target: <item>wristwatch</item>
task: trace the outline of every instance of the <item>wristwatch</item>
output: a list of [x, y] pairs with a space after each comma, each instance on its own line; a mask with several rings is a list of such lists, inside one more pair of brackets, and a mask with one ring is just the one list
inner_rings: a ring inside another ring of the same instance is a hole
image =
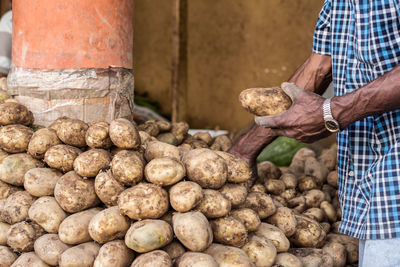
[[329, 98], [330, 99], [326, 99], [323, 104], [323, 117], [325, 122], [325, 126], [327, 130], [333, 133], [339, 132], [340, 129], [339, 124], [333, 117], [331, 112], [331, 108], [330, 103], [331, 99]]

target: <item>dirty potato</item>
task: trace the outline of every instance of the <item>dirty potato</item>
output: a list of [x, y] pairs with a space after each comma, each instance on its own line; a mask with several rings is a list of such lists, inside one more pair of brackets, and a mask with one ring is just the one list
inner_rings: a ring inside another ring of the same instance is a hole
[[284, 207], [279, 207], [273, 215], [267, 218], [267, 222], [277, 227], [288, 237], [294, 234], [296, 230], [297, 221], [296, 220], [295, 215], [291, 209]]
[[57, 201], [62, 208], [64, 210], [70, 213], [74, 213], [96, 206], [100, 202], [95, 192], [93, 180], [84, 179], [78, 175], [74, 171], [70, 171], [59, 178], [55, 187], [54, 191], [54, 195]]
[[26, 253], [22, 253], [14, 262], [10, 267], [48, 267], [50, 266], [43, 261], [33, 252], [28, 252]]
[[45, 154], [44, 161], [51, 167], [55, 169], [57, 169], [65, 173], [66, 172], [73, 170], [73, 165], [74, 161], [82, 151], [78, 148], [72, 146], [60, 144], [60, 145], [53, 146], [47, 150]]
[[269, 240], [273, 243], [277, 250], [277, 252], [287, 252], [290, 246], [290, 242], [289, 241], [283, 232], [278, 228], [277, 227], [267, 223], [261, 223], [261, 224], [255, 233], [255, 235], [263, 237]]
[[87, 145], [91, 148], [108, 149], [112, 146], [112, 142], [109, 135], [109, 125], [107, 122], [103, 121], [95, 121], [90, 124], [88, 130], [86, 131], [85, 138]]
[[211, 255], [220, 266], [239, 267], [255, 267], [248, 256], [242, 249], [234, 247], [217, 244], [212, 244], [204, 253]]
[[59, 267], [92, 267], [99, 251], [100, 250], [100, 246], [94, 242], [88, 242], [70, 248], [66, 250], [60, 255], [59, 262]]
[[173, 234], [172, 227], [166, 222], [162, 220], [156, 220], [146, 219], [133, 223], [126, 234], [125, 239], [125, 244], [131, 249], [139, 253], [145, 253], [165, 246], [171, 242], [173, 238]]
[[120, 193], [126, 189], [123, 185], [114, 178], [111, 171], [109, 170], [105, 172], [101, 172], [96, 176], [94, 186], [95, 187], [95, 191], [100, 200], [107, 206], [116, 206], [118, 201], [118, 197]]
[[157, 141], [152, 141], [148, 143], [145, 153], [145, 157], [148, 162], [149, 162], [155, 158], [167, 157], [172, 158], [179, 161], [181, 157], [180, 158], [180, 153], [178, 147], [163, 142]]
[[10, 224], [14, 224], [28, 219], [28, 213], [29, 209], [34, 202], [36, 197], [31, 196], [28, 192], [24, 191], [17, 191], [9, 196], [6, 200], [3, 207], [1, 215], [4, 221]]
[[186, 153], [183, 159], [186, 169], [188, 178], [193, 181], [197, 183], [204, 188], [214, 189], [218, 189], [222, 187], [226, 182], [228, 173], [227, 166], [224, 159], [211, 150], [203, 148], [194, 149]]
[[33, 203], [29, 209], [28, 214], [30, 219], [35, 222], [43, 228], [46, 232], [51, 233], [58, 233], [59, 226], [62, 221], [68, 216], [64, 211], [59, 205], [54, 197], [47, 196], [43, 196], [38, 199]]
[[134, 258], [134, 252], [128, 248], [125, 244], [123, 240], [115, 240], [109, 242], [105, 244], [101, 247], [97, 256], [94, 263], [93, 267], [103, 267], [107, 266], [118, 267], [129, 267]]
[[231, 201], [232, 207], [237, 207], [245, 202], [248, 192], [246, 186], [243, 184], [234, 184], [226, 183], [219, 191], [221, 192], [224, 197]]
[[273, 243], [269, 240], [263, 237], [252, 235], [249, 240], [242, 248], [246, 253], [249, 257], [252, 262], [258, 267], [269, 267], [273, 265], [277, 254], [277, 251]]
[[117, 147], [125, 149], [136, 149], [140, 147], [140, 137], [137, 129], [135, 125], [128, 120], [123, 118], [120, 118], [115, 120], [110, 123], [109, 131], [109, 135], [112, 141]]
[[166, 252], [167, 252], [171, 259], [175, 259], [179, 257], [185, 253], [186, 251], [184, 247], [179, 241], [173, 240], [173, 241], [161, 249]]
[[180, 181], [186, 175], [186, 171], [183, 164], [181, 162], [171, 158], [163, 157], [165, 158], [156, 158], [150, 161], [145, 167], [144, 173], [147, 181], [162, 186], [167, 186], [172, 185]]
[[290, 108], [292, 102], [290, 98], [281, 88], [277, 87], [270, 88], [253, 88], [247, 89], [241, 92], [239, 96], [239, 99], [243, 107], [250, 112], [258, 116], [269, 116], [276, 115]]
[[176, 267], [217, 267], [219, 266], [212, 256], [209, 255], [204, 253], [194, 252], [186, 252], [180, 257], [178, 259], [175, 264], [176, 264]]
[[192, 251], [196, 251], [198, 252], [203, 251], [212, 243], [213, 239], [213, 233], [210, 225], [206, 217], [200, 212], [196, 211], [197, 212], [177, 213], [173, 214], [173, 229], [176, 236], [181, 243], [187, 248]]
[[261, 221], [258, 215], [254, 210], [246, 208], [240, 208], [242, 209], [233, 210], [230, 214], [230, 215], [239, 220], [244, 224], [248, 232], [256, 231], [261, 223]]
[[15, 251], [20, 252], [26, 252], [33, 251], [34, 247], [34, 243], [37, 238], [41, 236], [45, 233], [43, 229], [35, 223], [23, 221], [12, 225], [9, 230], [7, 236], [7, 245]]
[[12, 251], [12, 249], [6, 246], [0, 245], [0, 266], [3, 267], [7, 267], [11, 266], [14, 261], [18, 258], [17, 254]]
[[99, 243], [105, 243], [123, 237], [129, 228], [130, 222], [128, 218], [120, 214], [118, 206], [114, 206], [101, 211], [93, 216], [89, 223], [89, 233], [93, 240]]
[[136, 258], [133, 262], [130, 267], [155, 267], [153, 266], [162, 267], [172, 267], [172, 261], [168, 254], [164, 251], [160, 250], [155, 250], [150, 252], [142, 254]]
[[319, 224], [319, 223], [305, 216], [295, 215], [297, 222], [296, 230], [294, 234], [290, 238], [291, 242], [297, 246], [302, 247], [307, 247], [318, 248], [322, 246], [325, 240], [326, 236], [325, 232]]
[[133, 151], [126, 150], [122, 150], [117, 153], [113, 158], [111, 162], [111, 168], [113, 176], [116, 180], [125, 185], [134, 185], [141, 181], [143, 177], [143, 173], [144, 165], [142, 161], [137, 152]]
[[109, 152], [103, 149], [91, 149], [78, 155], [74, 161], [73, 165], [75, 172], [79, 175], [83, 177], [95, 177], [101, 170], [106, 169], [109, 165], [111, 161], [111, 157]]
[[27, 192], [36, 197], [49, 196], [54, 194], [54, 188], [58, 180], [62, 175], [62, 173], [54, 169], [46, 168], [34, 168], [29, 170], [25, 173], [24, 180], [24, 187]]
[[232, 216], [225, 217], [219, 218], [210, 222], [213, 231], [214, 239], [216, 242], [227, 245], [238, 247], [242, 247], [247, 241], [247, 231], [245, 225], [239, 220]]
[[203, 198], [203, 191], [201, 187], [196, 183], [189, 181], [184, 181], [178, 183], [171, 187], [169, 191], [170, 201], [171, 205], [173, 209], [179, 212], [185, 212], [189, 211], [200, 203]]
[[25, 126], [32, 124], [34, 120], [32, 112], [29, 111], [26, 106], [23, 105], [18, 103], [9, 102], [7, 103], [1, 103], [0, 106], [0, 125], [5, 125], [18, 124], [27, 125]]
[[70, 246], [61, 242], [57, 234], [45, 234], [37, 239], [34, 244], [34, 250], [37, 256], [43, 261], [47, 264], [51, 265], [52, 266], [57, 266], [58, 264], [59, 257], [63, 252], [69, 248], [70, 248]]
[[81, 120], [77, 119], [67, 119], [61, 123], [57, 130], [57, 135], [62, 142], [68, 145], [74, 146], [77, 147], [85, 147], [86, 145], [85, 135], [89, 127], [86, 123]]
[[33, 134], [33, 130], [26, 126], [20, 125], [8, 125], [0, 128], [0, 148], [9, 153], [19, 153], [27, 151], [30, 140]]
[[52, 129], [48, 128], [42, 128], [33, 133], [33, 134], [29, 142], [28, 148], [27, 150], [30, 155], [35, 158], [39, 159], [43, 159], [46, 152], [49, 148], [56, 145], [61, 144], [61, 142], [57, 135], [56, 131]]
[[226, 215], [230, 212], [231, 208], [231, 202], [227, 199], [218, 191], [210, 189], [206, 189], [204, 190], [203, 191], [203, 198], [200, 203], [196, 206], [196, 209], [200, 210], [207, 218], [217, 218], [222, 217]]
[[120, 195], [118, 199], [118, 204], [120, 212], [125, 215], [132, 219], [136, 220], [143, 219], [154, 219], [159, 218], [167, 212], [169, 207], [168, 195], [166, 191], [159, 186], [151, 184], [145, 183], [141, 183], [137, 185], [123, 191]]
[[260, 219], [264, 219], [271, 215], [275, 213], [276, 209], [276, 207], [271, 197], [268, 195], [264, 193], [260, 192], [250, 192], [247, 196], [246, 200], [242, 206], [243, 207], [252, 209], [257, 212], [257, 213], [260, 218]]

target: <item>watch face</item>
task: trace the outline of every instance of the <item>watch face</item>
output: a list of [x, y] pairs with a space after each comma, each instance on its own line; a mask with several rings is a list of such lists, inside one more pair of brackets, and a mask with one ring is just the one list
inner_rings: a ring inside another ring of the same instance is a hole
[[334, 120], [329, 120], [325, 122], [325, 125], [328, 130], [332, 132], [338, 132], [339, 130], [339, 124]]

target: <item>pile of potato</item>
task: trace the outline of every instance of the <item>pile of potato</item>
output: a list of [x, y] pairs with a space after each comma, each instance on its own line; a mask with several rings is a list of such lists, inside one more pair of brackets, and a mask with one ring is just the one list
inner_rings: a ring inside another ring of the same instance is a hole
[[356, 263], [358, 256], [358, 240], [337, 233], [340, 212], [337, 195], [336, 150], [331, 148], [318, 157], [311, 149], [302, 149], [296, 155], [290, 167], [281, 170], [268, 161], [258, 165], [258, 180], [252, 185], [251, 171], [244, 161], [226, 152], [232, 146], [228, 136], [211, 137], [207, 132], [188, 136], [188, 125], [182, 122], [174, 124], [164, 121], [151, 121], [138, 125], [122, 117], [109, 123], [99, 121], [87, 124], [79, 120], [61, 117], [48, 127], [34, 131], [29, 127], [33, 122], [33, 116], [25, 106], [12, 102], [0, 103], [0, 235], [0, 266], [26, 267], [41, 266], [77, 267], [96, 266], [152, 266], [203, 267], [226, 266], [283, 266], [287, 267], [308, 266], [343, 266]]

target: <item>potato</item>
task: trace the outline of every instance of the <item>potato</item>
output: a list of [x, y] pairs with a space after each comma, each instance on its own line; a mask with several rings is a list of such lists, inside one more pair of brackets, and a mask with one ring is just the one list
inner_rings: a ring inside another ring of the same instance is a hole
[[168, 195], [166, 191], [159, 186], [145, 183], [141, 183], [137, 185], [123, 191], [120, 195], [118, 200], [118, 204], [120, 212], [125, 215], [132, 219], [136, 220], [143, 219], [155, 219], [159, 218], [168, 211], [169, 206]]
[[149, 135], [154, 137], [158, 135], [160, 131], [155, 121], [147, 121], [141, 124], [137, 127], [139, 131], [143, 131], [149, 134]]
[[14, 154], [10, 155], [3, 159], [0, 165], [0, 180], [9, 184], [19, 186], [23, 186], [24, 182], [24, 176], [27, 171], [33, 168], [42, 167], [43, 163], [33, 158], [29, 155], [24, 153]]
[[157, 141], [153, 141], [148, 144], [148, 145], [145, 152], [145, 157], [148, 162], [155, 158], [167, 157], [172, 158], [179, 161], [180, 159], [180, 154], [179, 150], [176, 146], [161, 142]]
[[27, 253], [22, 253], [18, 258], [18, 259], [14, 261], [14, 263], [9, 267], [48, 267], [49, 265], [44, 262], [33, 252], [29, 252]]
[[256, 231], [261, 223], [260, 219], [256, 212], [251, 209], [245, 208], [234, 210], [229, 214], [233, 217], [239, 220], [243, 223], [246, 228], [248, 232]]
[[331, 171], [335, 169], [337, 162], [337, 153], [336, 149], [331, 148], [322, 151], [321, 154], [318, 159], [329, 171]]
[[188, 134], [186, 138], [184, 139], [183, 144], [189, 144], [193, 149], [198, 148], [209, 148], [209, 147], [205, 141], [197, 139], [192, 136]]
[[284, 182], [286, 190], [287, 189], [295, 189], [297, 186], [298, 180], [296, 176], [294, 174], [290, 173], [283, 173], [279, 179]]
[[267, 192], [275, 195], [279, 195], [284, 192], [286, 188], [285, 189], [285, 184], [284, 182], [280, 180], [268, 179], [269, 180], [265, 180], [265, 187]]
[[306, 158], [310, 157], [314, 157], [315, 159], [316, 155], [315, 152], [309, 148], [301, 148], [301, 149], [297, 151], [293, 158], [291, 163], [288, 169], [288, 171], [292, 173], [297, 176], [298, 176], [304, 173], [304, 166]]
[[257, 173], [259, 177], [259, 179], [265, 182], [265, 180], [273, 179], [274, 180], [278, 179], [281, 175], [281, 172], [279, 168], [275, 166], [276, 165], [271, 162], [267, 161], [265, 161], [258, 164], [257, 165]]
[[322, 184], [326, 182], [327, 174], [328, 176], [329, 171], [326, 167], [315, 158], [313, 157], [309, 157], [305, 159], [304, 172], [305, 175], [311, 176], [315, 178], [318, 184]]
[[227, 180], [227, 166], [224, 159], [219, 156], [211, 150], [202, 148], [198, 148], [190, 151], [186, 153], [183, 159], [186, 169], [188, 178], [193, 181], [197, 183], [204, 188], [215, 189], [219, 189], [224, 185]]
[[202, 191], [204, 195], [200, 203], [196, 206], [196, 209], [200, 210], [207, 218], [217, 218], [222, 217], [226, 215], [230, 212], [231, 208], [231, 202], [227, 199], [218, 191], [210, 189], [206, 189]]
[[309, 218], [318, 222], [322, 222], [325, 218], [325, 214], [324, 213], [321, 209], [317, 208], [309, 208], [301, 214]]
[[303, 266], [318, 266], [329, 267], [333, 267], [333, 260], [331, 256], [324, 252], [320, 249], [310, 248], [299, 248], [295, 249], [291, 249], [289, 252], [291, 253], [301, 260]]
[[219, 266], [212, 256], [209, 255], [204, 253], [194, 252], [186, 252], [180, 257], [179, 258], [175, 263], [176, 267], [217, 267]]
[[87, 144], [90, 148], [109, 149], [112, 145], [112, 142], [109, 135], [109, 125], [107, 122], [103, 121], [95, 121], [90, 124], [88, 129], [86, 132], [85, 136], [85, 140]]
[[144, 165], [137, 152], [125, 150], [122, 150], [115, 155], [112, 160], [111, 164], [111, 168], [114, 178], [121, 183], [125, 185], [134, 185], [140, 182], [143, 177], [143, 173]]
[[213, 141], [213, 139], [211, 135], [207, 132], [196, 132], [193, 136], [194, 138], [204, 141], [207, 145], [211, 145]]
[[181, 243], [187, 248], [192, 251], [203, 251], [212, 243], [213, 239], [213, 233], [210, 225], [206, 217], [200, 212], [196, 211], [197, 212], [177, 213], [173, 214], [173, 229], [176, 236]]
[[2, 213], [2, 219], [6, 222], [10, 224], [14, 224], [22, 221], [28, 219], [28, 211], [32, 204], [35, 200], [35, 198], [25, 191], [17, 191], [9, 196], [6, 201], [3, 208]]
[[120, 214], [118, 206], [114, 206], [101, 211], [92, 217], [90, 221], [88, 230], [90, 235], [93, 240], [99, 243], [105, 243], [111, 241], [115, 239], [122, 238], [130, 227], [130, 222], [128, 218]]
[[14, 261], [18, 258], [17, 254], [16, 254], [8, 247], [0, 245], [0, 267], [7, 267], [11, 266]]
[[76, 158], [80, 154], [83, 152], [78, 148], [72, 146], [66, 145], [60, 144], [62, 145], [57, 145], [52, 147], [47, 150], [45, 154], [44, 161], [51, 167], [59, 170], [63, 172], [68, 172], [72, 170], [73, 170], [73, 163]]
[[11, 226], [10, 225], [6, 223], [0, 222], [0, 246], [8, 244], [7, 243], [7, 236], [8, 230], [9, 230]]
[[327, 234], [331, 229], [331, 227], [330, 223], [326, 222], [321, 222], [320, 225]]
[[275, 264], [279, 266], [288, 267], [303, 267], [301, 260], [294, 255], [290, 253], [284, 252], [286, 253], [280, 253], [276, 256], [275, 260]]
[[242, 248], [246, 253], [249, 257], [252, 262], [258, 267], [268, 267], [272, 266], [275, 260], [277, 253], [276, 249], [273, 243], [265, 238], [254, 235], [249, 238], [249, 242], [246, 243]]
[[326, 241], [329, 242], [336, 242], [340, 243], [344, 245], [350, 243], [351, 243], [357, 246], [358, 248], [358, 244], [359, 242], [357, 238], [351, 237], [347, 235], [341, 234], [335, 234], [329, 233], [327, 236]]
[[24, 105], [17, 103], [9, 102], [7, 103], [1, 103], [0, 106], [0, 125], [6, 125], [17, 124], [28, 125], [32, 124], [34, 120], [32, 112], [30, 112]]
[[92, 267], [99, 251], [100, 246], [94, 242], [88, 242], [70, 248], [64, 251], [61, 255], [59, 261], [59, 267]]
[[135, 125], [128, 120], [123, 118], [120, 118], [115, 120], [110, 123], [109, 131], [109, 135], [112, 141], [117, 147], [125, 149], [136, 149], [140, 147], [140, 137], [137, 129]]
[[92, 240], [88, 230], [90, 221], [95, 215], [101, 211], [101, 208], [93, 208], [84, 211], [73, 214], [64, 219], [60, 225], [58, 234], [61, 241], [66, 244], [74, 245], [90, 241]]
[[101, 247], [97, 256], [94, 263], [93, 267], [104, 267], [108, 266], [117, 267], [129, 267], [134, 258], [134, 253], [125, 245], [124, 241], [120, 240], [115, 240], [105, 244]]
[[300, 192], [304, 192], [310, 190], [319, 188], [319, 187], [316, 181], [313, 177], [304, 175], [300, 177], [298, 181], [298, 189]]
[[338, 173], [335, 169], [335, 171], [332, 171], [328, 174], [327, 179], [328, 184], [337, 189], [338, 187]]
[[332, 205], [328, 202], [326, 201], [322, 201], [320, 205], [321, 210], [322, 210], [330, 222], [336, 222], [337, 216], [336, 211]]
[[171, 158], [163, 157], [165, 158], [156, 158], [150, 161], [145, 167], [144, 173], [147, 181], [162, 186], [167, 186], [172, 185], [178, 182], [186, 175], [186, 171], [184, 166], [181, 162]]
[[173, 241], [161, 249], [166, 252], [167, 252], [171, 259], [175, 259], [179, 257], [185, 253], [186, 251], [183, 245], [178, 241]]
[[250, 188], [250, 192], [260, 192], [265, 193], [266, 191], [265, 186], [262, 184], [257, 183], [255, 184]]
[[109, 170], [105, 172], [101, 172], [96, 176], [94, 185], [95, 189], [95, 191], [100, 200], [107, 206], [116, 206], [118, 202], [118, 197], [120, 193], [126, 189], [126, 188], [113, 177], [112, 172]]
[[184, 181], [178, 183], [171, 187], [169, 191], [170, 201], [171, 205], [173, 209], [179, 212], [185, 212], [189, 211], [200, 203], [203, 198], [203, 191], [201, 187], [196, 183], [189, 181]]
[[59, 205], [54, 197], [44, 196], [36, 200], [31, 206], [28, 213], [30, 219], [40, 225], [46, 232], [51, 233], [58, 233], [58, 229], [60, 224], [67, 216], [67, 215]]
[[62, 208], [64, 210], [70, 213], [74, 213], [96, 206], [100, 202], [95, 192], [94, 185], [94, 181], [90, 180], [84, 179], [78, 175], [74, 171], [70, 171], [59, 178], [55, 187], [54, 191], [54, 195], [57, 201]]
[[24, 187], [27, 192], [36, 197], [47, 196], [53, 195], [55, 186], [58, 180], [62, 175], [62, 173], [54, 169], [46, 168], [34, 168], [27, 171], [24, 176]]
[[91, 149], [82, 153], [75, 159], [73, 164], [74, 170], [77, 174], [83, 177], [95, 177], [102, 170], [108, 168], [111, 161], [111, 157], [109, 152], [105, 150], [101, 149]]
[[225, 246], [218, 244], [212, 244], [204, 253], [211, 255], [215, 260], [221, 267], [227, 266], [232, 267], [255, 267], [255, 266], [245, 252], [241, 249], [235, 247]]
[[156, 139], [161, 142], [166, 143], [172, 145], [178, 145], [178, 141], [174, 135], [172, 133], [168, 132], [167, 133], [163, 133], [158, 135]]
[[352, 243], [349, 243], [345, 244], [341, 244], [345, 246], [346, 252], [347, 263], [349, 264], [353, 264], [357, 262], [359, 258], [359, 250], [358, 246]]
[[325, 194], [320, 190], [316, 189], [312, 189], [312, 190], [305, 192], [304, 196], [305, 198], [305, 202], [307, 207], [319, 207], [322, 202], [325, 198]]
[[288, 189], [281, 193], [279, 196], [285, 199], [286, 201], [291, 199], [295, 198], [297, 194], [296, 189], [291, 188], [293, 189]]
[[233, 207], [237, 207], [245, 202], [248, 192], [246, 186], [243, 184], [233, 184], [227, 183], [219, 190], [223, 196], [231, 202], [232, 206]]
[[43, 228], [34, 223], [29, 223], [25, 221], [24, 222], [20, 222], [12, 225], [9, 230], [7, 234], [7, 245], [15, 251], [20, 252], [26, 252], [33, 251], [34, 247], [34, 243], [37, 238], [44, 234]]
[[273, 215], [267, 218], [267, 222], [278, 227], [285, 235], [285, 236], [289, 237], [295, 233], [296, 229], [297, 222], [294, 214], [293, 211], [288, 208], [284, 207], [279, 207]]
[[333, 266], [336, 267], [343, 267], [346, 265], [347, 257], [347, 252], [345, 246], [339, 243], [335, 242], [329, 242], [323, 246], [322, 250], [333, 258]]
[[277, 250], [277, 252], [287, 252], [290, 246], [290, 242], [289, 241], [283, 232], [283, 231], [278, 228], [277, 227], [270, 224], [265, 223], [261, 223], [261, 224], [255, 233], [255, 235], [263, 237], [269, 240], [273, 243]]
[[61, 144], [61, 142], [57, 135], [56, 131], [52, 129], [48, 128], [42, 128], [33, 133], [33, 134], [29, 142], [27, 152], [33, 157], [37, 159], [43, 159], [46, 152], [49, 148], [56, 145]]
[[86, 142], [85, 137], [87, 131], [89, 127], [86, 123], [78, 119], [66, 119], [64, 122], [63, 120], [57, 130], [57, 135], [62, 142], [68, 145], [69, 145], [81, 148], [86, 146]]
[[0, 181], [0, 200], [5, 199], [13, 193], [19, 191], [23, 190], [22, 189], [18, 187], [14, 186], [4, 182]]
[[70, 118], [65, 116], [63, 116], [58, 118], [50, 124], [48, 128], [51, 129], [55, 130], [57, 133], [57, 131], [60, 127], [62, 124], [63, 123], [70, 120]]
[[167, 132], [171, 130], [172, 126], [171, 122], [170, 122], [166, 120], [156, 120], [155, 123], [159, 129], [160, 132]]
[[187, 134], [189, 129], [189, 125], [185, 122], [178, 122], [172, 124], [171, 133], [174, 134], [178, 142], [178, 144], [182, 143]]
[[125, 236], [125, 244], [131, 249], [139, 253], [145, 253], [165, 246], [171, 242], [173, 238], [173, 234], [171, 226], [166, 222], [162, 220], [151, 220], [147, 219], [136, 222], [132, 224]]
[[37, 239], [34, 244], [34, 249], [37, 256], [43, 261], [47, 264], [51, 265], [52, 266], [56, 266], [58, 265], [58, 261], [61, 254], [71, 246], [65, 244], [59, 240], [59, 238], [57, 234], [45, 234]]
[[253, 88], [247, 89], [241, 92], [239, 96], [239, 99], [243, 107], [248, 111], [258, 116], [267, 116], [276, 115], [290, 108], [292, 102], [290, 98], [281, 88], [277, 87], [270, 88]]
[[154, 251], [143, 254], [137, 257], [133, 262], [130, 267], [156, 267], [154, 266], [161, 267], [172, 267], [172, 263], [171, 259], [167, 253], [161, 250], [154, 250]]
[[227, 152], [231, 147], [232, 146], [232, 142], [228, 136], [224, 135], [220, 135], [216, 137], [215, 137], [214, 141], [210, 148], [210, 149]]
[[261, 219], [264, 219], [271, 215], [275, 213], [276, 209], [275, 205], [273, 202], [272, 198], [268, 195], [264, 193], [258, 192], [250, 192], [247, 197], [245, 202], [242, 206], [245, 208], [249, 208], [255, 210]]
[[232, 216], [228, 216], [226, 217], [220, 218], [210, 222], [213, 232], [214, 240], [219, 243], [232, 246], [238, 247], [242, 247], [247, 241], [247, 231], [245, 225], [239, 220]]
[[295, 215], [297, 222], [296, 232], [290, 237], [291, 242], [297, 246], [302, 247], [311, 247], [318, 248], [322, 246], [325, 241], [326, 236], [325, 232], [319, 224], [319, 223], [305, 216]]
[[221, 151], [216, 151], [215, 153], [224, 159], [227, 165], [227, 169], [228, 173], [227, 178], [228, 182], [235, 183], [242, 183], [248, 181], [251, 177], [252, 172], [247, 163], [241, 159], [229, 153]]

